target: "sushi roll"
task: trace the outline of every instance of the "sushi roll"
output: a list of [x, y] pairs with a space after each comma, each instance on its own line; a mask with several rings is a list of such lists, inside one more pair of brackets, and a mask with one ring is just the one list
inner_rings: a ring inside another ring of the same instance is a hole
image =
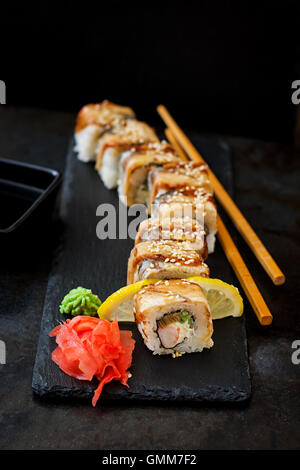
[[203, 260], [207, 259], [208, 253], [205, 231], [203, 226], [195, 219], [188, 218], [181, 218], [150, 218], [145, 220], [140, 224], [135, 241], [135, 245], [142, 242], [148, 241], [152, 242], [162, 240], [167, 240], [174, 241], [178, 243], [185, 242], [185, 246], [190, 247], [190, 249], [197, 251], [201, 255]]
[[138, 329], [142, 336], [145, 344], [150, 351], [155, 355], [172, 354], [174, 358], [180, 356], [185, 353], [200, 352], [205, 348], [211, 348], [213, 344], [212, 336], [213, 332], [213, 324], [209, 306], [200, 286], [192, 282], [180, 279], [172, 279], [158, 282], [154, 284], [145, 286], [135, 295], [134, 304], [134, 311], [135, 319]]
[[95, 151], [96, 149], [99, 137], [106, 131], [112, 128], [118, 120], [128, 118], [135, 118], [135, 113], [131, 108], [124, 106], [120, 106], [106, 100], [101, 103], [93, 104], [89, 104], [83, 107], [78, 114], [75, 130], [75, 149], [78, 153], [78, 159], [85, 162], [91, 161], [95, 161], [96, 157]]
[[215, 241], [215, 237], [217, 230], [217, 210], [215, 201], [213, 195], [204, 191], [200, 188], [190, 190], [189, 188], [184, 188], [179, 190], [175, 190], [163, 193], [155, 198], [151, 206], [151, 217], [162, 219], [183, 218], [191, 218], [198, 221], [204, 228], [205, 232], [208, 251], [209, 254], [214, 251]]
[[159, 142], [158, 138], [152, 128], [145, 123], [134, 119], [126, 119], [118, 122], [111, 130], [106, 132], [99, 138], [96, 151], [96, 165], [95, 167], [106, 187], [110, 189], [117, 188], [119, 176], [119, 165], [121, 156], [124, 151], [129, 150], [132, 145], [154, 142]]
[[148, 175], [149, 195], [149, 207], [154, 199], [161, 194], [174, 190], [186, 189], [193, 190], [200, 188], [204, 191], [210, 194], [213, 194], [213, 189], [208, 174], [208, 166], [202, 163], [189, 162], [187, 163], [182, 162], [180, 163], [175, 163], [167, 164], [162, 167], [153, 169]]
[[209, 277], [210, 272], [208, 267], [204, 262], [200, 254], [196, 251], [190, 249], [190, 245], [183, 242], [179, 243], [167, 240], [162, 240], [155, 242], [143, 242], [136, 245], [132, 250], [128, 261], [127, 278], [127, 284], [131, 284], [144, 279], [168, 279], [175, 278], [180, 279], [195, 276]]
[[146, 203], [148, 198], [148, 188], [147, 179], [148, 173], [151, 168], [161, 166], [168, 163], [181, 161], [179, 157], [172, 146], [166, 142], [162, 142], [160, 143], [150, 143], [133, 146], [127, 151], [122, 154], [120, 165], [120, 173], [118, 185], [118, 189], [120, 198], [124, 203], [130, 206], [136, 203]]

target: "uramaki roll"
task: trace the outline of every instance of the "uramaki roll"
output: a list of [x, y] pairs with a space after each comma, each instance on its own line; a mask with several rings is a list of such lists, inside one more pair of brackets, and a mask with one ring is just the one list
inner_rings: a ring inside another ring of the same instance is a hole
[[150, 207], [155, 198], [163, 194], [172, 190], [182, 190], [180, 189], [195, 190], [199, 188], [209, 194], [213, 194], [213, 189], [209, 177], [207, 169], [208, 169], [207, 165], [199, 162], [190, 162], [186, 163], [182, 162], [178, 163], [167, 164], [162, 167], [153, 169], [148, 175], [149, 197], [148, 205]]
[[135, 321], [147, 347], [155, 354], [172, 354], [174, 358], [185, 353], [200, 352], [205, 348], [211, 348], [213, 345], [212, 337], [213, 331], [213, 324], [209, 306], [200, 286], [197, 284], [186, 280], [176, 279], [172, 279], [145, 286], [135, 295], [134, 308]]
[[198, 252], [204, 261], [207, 258], [208, 252], [205, 232], [204, 228], [196, 219], [192, 219], [188, 217], [184, 218], [167, 218], [150, 218], [145, 220], [140, 223], [135, 240], [135, 245], [142, 242], [153, 242], [163, 240], [173, 241], [178, 243], [185, 242], [185, 246]]
[[95, 152], [99, 137], [106, 131], [112, 128], [118, 120], [128, 118], [135, 118], [135, 113], [130, 107], [117, 105], [106, 100], [100, 103], [85, 105], [78, 113], [75, 130], [75, 149], [78, 153], [78, 158], [82, 161], [95, 161], [96, 157]]
[[99, 138], [96, 151], [96, 165], [95, 167], [106, 187], [110, 189], [117, 187], [119, 175], [119, 164], [122, 153], [130, 148], [130, 146], [140, 144], [159, 141], [153, 129], [144, 122], [133, 119], [126, 119], [118, 122], [111, 130], [106, 132]]
[[168, 279], [175, 278], [180, 279], [195, 276], [209, 277], [210, 272], [208, 267], [204, 262], [200, 254], [196, 251], [191, 249], [183, 242], [179, 243], [171, 241], [166, 241], [162, 240], [157, 242], [143, 242], [136, 245], [132, 250], [128, 261], [127, 278], [127, 284], [131, 284], [140, 280], [151, 278], [154, 279]]
[[208, 253], [212, 253], [214, 251], [215, 241], [215, 237], [217, 230], [217, 210], [215, 201], [213, 195], [204, 191], [200, 188], [193, 189], [185, 188], [178, 190], [173, 190], [156, 197], [151, 206], [151, 217], [162, 219], [185, 218], [191, 218], [198, 221], [205, 229]]
[[147, 178], [149, 170], [155, 167], [161, 166], [167, 163], [175, 162], [179, 162], [180, 158], [176, 153], [173, 147], [165, 141], [158, 143], [151, 143], [132, 146], [130, 149], [122, 154], [120, 165], [120, 172], [118, 186], [119, 195], [122, 201], [129, 206], [138, 203], [143, 204], [147, 202], [148, 196], [148, 187]]

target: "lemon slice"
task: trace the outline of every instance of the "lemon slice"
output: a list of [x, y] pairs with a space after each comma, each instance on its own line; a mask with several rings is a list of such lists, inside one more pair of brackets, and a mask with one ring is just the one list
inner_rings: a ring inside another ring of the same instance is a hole
[[133, 303], [134, 295], [144, 286], [149, 284], [153, 284], [158, 281], [155, 279], [144, 279], [146, 280], [139, 281], [133, 284], [128, 285], [121, 288], [108, 297], [101, 305], [98, 310], [98, 316], [102, 319], [113, 320], [117, 316], [118, 321], [134, 322]]
[[[241, 316], [243, 312], [243, 301], [237, 288], [218, 279], [214, 279], [201, 277], [191, 277], [187, 279], [200, 285], [209, 304], [213, 320], [219, 319], [231, 316], [236, 317]], [[118, 321], [134, 322], [133, 304], [134, 296], [143, 286], [156, 283], [158, 279], [146, 279], [123, 287], [108, 297], [101, 305], [98, 310], [98, 316], [103, 319], [112, 320], [117, 316]]]
[[243, 314], [243, 301], [237, 288], [218, 279], [199, 277], [189, 277], [188, 280], [192, 281], [200, 285], [207, 300], [209, 305], [213, 320], [221, 319], [229, 316], [238, 317]]

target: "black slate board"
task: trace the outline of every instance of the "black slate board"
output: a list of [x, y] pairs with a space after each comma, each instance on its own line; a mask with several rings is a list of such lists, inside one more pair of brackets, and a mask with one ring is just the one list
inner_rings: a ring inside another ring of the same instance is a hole
[[[72, 149], [72, 142], [69, 149], [61, 199], [60, 218], [62, 225], [62, 240], [54, 260], [52, 271], [49, 278], [42, 319], [40, 335], [33, 375], [32, 388], [37, 395], [51, 397], [80, 397], [91, 398], [97, 382], [78, 381], [64, 374], [51, 360], [51, 353], [56, 345], [55, 340], [48, 336], [49, 331], [65, 318], [59, 313], [58, 306], [65, 293], [79, 285], [90, 288], [103, 299], [125, 284], [128, 257], [134, 243], [132, 239], [99, 240], [96, 235], [96, 226], [100, 219], [95, 213], [99, 204], [108, 203], [114, 204], [118, 212], [119, 201], [116, 191], [110, 191], [105, 188], [91, 164], [86, 164], [78, 161]], [[223, 319], [214, 322], [214, 347], [201, 353], [189, 354], [173, 360], [170, 356], [155, 356], [145, 347], [134, 323], [121, 323], [120, 328], [132, 330], [136, 343], [131, 370], [132, 377], [129, 381], [129, 389], [115, 382], [105, 385], [100, 401], [111, 400], [153, 400], [227, 402], [239, 402], [249, 398], [251, 388], [249, 372], [246, 334], [244, 317]], [[232, 193], [233, 186], [230, 153], [228, 148], [220, 139], [191, 135], [193, 141], [228, 191]], [[218, 277], [227, 282], [237, 285], [237, 281], [218, 243], [215, 252], [209, 256], [207, 262], [211, 270], [211, 277]]]

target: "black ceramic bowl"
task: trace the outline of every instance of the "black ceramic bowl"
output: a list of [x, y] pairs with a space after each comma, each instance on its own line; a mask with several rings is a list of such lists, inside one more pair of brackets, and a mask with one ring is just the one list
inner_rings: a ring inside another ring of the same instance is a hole
[[50, 218], [56, 194], [62, 178], [61, 174], [55, 170], [26, 163], [0, 158], [0, 234], [6, 238], [10, 235], [15, 234], [29, 227], [36, 227], [36, 223], [42, 224], [45, 220]]

